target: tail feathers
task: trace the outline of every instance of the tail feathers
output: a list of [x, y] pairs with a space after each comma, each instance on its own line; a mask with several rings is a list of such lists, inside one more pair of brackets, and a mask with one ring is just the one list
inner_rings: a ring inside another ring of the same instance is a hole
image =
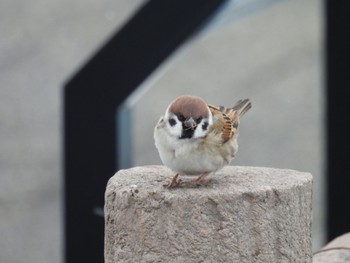
[[243, 100], [239, 100], [232, 108], [233, 111], [240, 117], [242, 117], [252, 106], [252, 105], [249, 99], [241, 99]]

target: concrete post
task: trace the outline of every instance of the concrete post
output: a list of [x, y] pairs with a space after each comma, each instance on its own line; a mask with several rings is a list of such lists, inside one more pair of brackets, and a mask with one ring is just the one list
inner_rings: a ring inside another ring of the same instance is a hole
[[350, 233], [346, 233], [338, 237], [333, 240], [320, 250], [315, 253], [314, 252], [313, 263], [336, 263], [334, 262], [341, 263], [350, 263]]
[[[119, 171], [109, 180], [105, 196], [105, 263], [130, 262], [272, 262], [312, 262], [311, 241], [311, 222], [312, 178], [311, 174], [291, 170], [251, 167], [226, 167], [210, 177], [209, 185], [196, 188], [180, 188], [171, 190], [165, 189], [162, 185], [171, 179], [174, 174], [164, 166], [145, 166]], [[194, 177], [182, 177], [183, 180], [190, 180]]]

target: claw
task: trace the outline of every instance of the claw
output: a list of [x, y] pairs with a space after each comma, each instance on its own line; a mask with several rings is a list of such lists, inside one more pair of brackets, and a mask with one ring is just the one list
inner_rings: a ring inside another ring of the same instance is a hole
[[211, 180], [209, 179], [207, 179], [207, 177], [210, 173], [208, 172], [206, 173], [204, 173], [195, 179], [193, 180], [181, 183], [181, 187], [194, 188], [205, 186], [207, 186], [209, 185]]
[[204, 185], [208, 184], [208, 180], [207, 177], [210, 173], [208, 172], [206, 172], [204, 173], [194, 180], [191, 182], [194, 184]]
[[178, 179], [179, 174], [177, 174], [173, 177], [171, 182], [167, 184], [165, 184], [162, 186], [168, 189], [173, 189], [179, 187], [180, 185], [183, 187], [191, 187], [204, 186], [209, 184], [210, 180], [207, 179], [207, 177], [210, 173], [211, 172], [206, 172], [201, 175], [194, 180], [186, 182], [182, 182], [182, 180], [180, 179]]
[[171, 182], [168, 184], [164, 184], [163, 186], [169, 189], [171, 189], [175, 188], [179, 186], [181, 182], [181, 179], [177, 180], [177, 179], [179, 175], [180, 174], [176, 174], [173, 178]]

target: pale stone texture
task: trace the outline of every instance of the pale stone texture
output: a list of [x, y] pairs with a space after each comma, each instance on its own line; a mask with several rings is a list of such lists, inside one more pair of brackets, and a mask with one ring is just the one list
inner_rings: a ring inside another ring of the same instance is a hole
[[[105, 197], [105, 263], [128, 262], [312, 262], [311, 245], [311, 218], [312, 178], [311, 174], [290, 170], [250, 167], [227, 167], [213, 175], [209, 184], [205, 186], [191, 188], [165, 189], [162, 185], [171, 179], [174, 173], [162, 166], [145, 166], [120, 171], [109, 180]], [[183, 180], [190, 180], [194, 177], [182, 177]]]
[[313, 263], [329, 263], [333, 262], [340, 263], [349, 263], [350, 261], [350, 233], [347, 233], [333, 240], [324, 247], [319, 251], [315, 253], [313, 260]]

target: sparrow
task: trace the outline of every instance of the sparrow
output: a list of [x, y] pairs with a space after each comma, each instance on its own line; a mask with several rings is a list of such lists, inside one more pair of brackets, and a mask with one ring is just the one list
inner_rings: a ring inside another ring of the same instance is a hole
[[179, 175], [195, 175], [199, 176], [195, 180], [191, 181], [192, 184], [199, 185], [203, 184], [207, 182], [206, 177], [211, 173], [219, 170], [230, 163], [237, 153], [238, 147], [237, 138], [240, 119], [251, 107], [251, 102], [247, 99], [240, 100], [231, 108], [207, 104], [202, 98], [196, 96], [184, 95], [173, 100], [166, 110], [165, 115], [161, 117], [154, 129], [154, 135], [155, 145], [158, 151], [163, 164], [168, 167], [176, 173], [171, 182], [163, 186], [171, 189], [180, 186], [182, 180], [178, 179]]

